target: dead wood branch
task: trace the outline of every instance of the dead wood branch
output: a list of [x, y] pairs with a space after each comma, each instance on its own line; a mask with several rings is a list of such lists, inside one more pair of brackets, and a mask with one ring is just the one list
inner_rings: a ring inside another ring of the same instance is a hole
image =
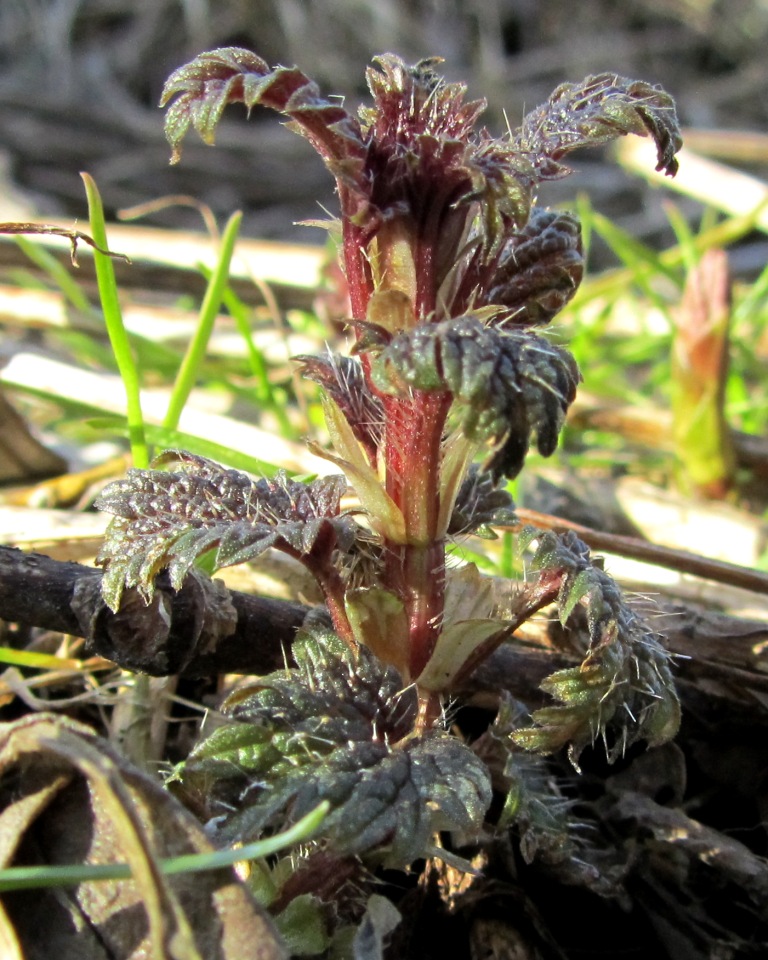
[[148, 607], [138, 595], [130, 595], [117, 615], [106, 607], [100, 593], [101, 571], [74, 563], [61, 562], [39, 554], [30, 554], [0, 545], [0, 619], [86, 637], [89, 652], [111, 659], [128, 670], [155, 675], [209, 676], [229, 672], [264, 674], [283, 664], [283, 649], [289, 647], [309, 608], [296, 603], [262, 598], [227, 590], [220, 583], [190, 577], [177, 593], [163, 576], [158, 579], [156, 598]]

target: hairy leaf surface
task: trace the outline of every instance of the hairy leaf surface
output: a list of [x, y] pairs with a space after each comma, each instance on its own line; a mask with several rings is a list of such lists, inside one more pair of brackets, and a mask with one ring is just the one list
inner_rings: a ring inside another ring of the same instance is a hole
[[564, 155], [580, 147], [601, 145], [627, 134], [650, 135], [657, 146], [657, 168], [672, 176], [677, 172], [678, 164], [674, 154], [680, 149], [681, 142], [673, 99], [660, 88], [642, 81], [634, 81], [608, 72], [588, 77], [578, 83], [564, 83], [557, 87], [546, 102], [526, 115], [514, 139], [516, 149], [533, 162], [538, 180], [550, 179], [568, 174], [570, 169], [559, 162]]
[[483, 471], [476, 465], [472, 465], [459, 488], [447, 533], [452, 536], [471, 534], [488, 539], [495, 539], [496, 535], [492, 528], [493, 525], [513, 526], [519, 522], [515, 513], [513, 497], [498, 483], [488, 471]]
[[546, 678], [541, 686], [557, 703], [535, 711], [532, 716], [535, 726], [514, 732], [514, 741], [538, 752], [552, 752], [567, 744], [574, 765], [584, 747], [602, 737], [610, 761], [622, 755], [628, 746], [644, 738], [652, 747], [674, 737], [679, 725], [680, 707], [670, 667], [670, 658], [659, 637], [628, 605], [615, 581], [590, 561], [588, 548], [573, 534], [536, 533], [539, 543], [534, 562], [543, 580], [552, 577], [559, 581], [557, 604], [564, 624], [578, 603], [586, 609], [589, 645], [582, 665], [561, 670]]
[[308, 484], [292, 480], [280, 470], [274, 478], [255, 481], [238, 471], [225, 469], [211, 460], [184, 452], [168, 452], [153, 462], [155, 467], [170, 463], [178, 464], [181, 470], [129, 470], [126, 478], [109, 485], [96, 501], [97, 508], [115, 514], [96, 562], [106, 567], [101, 588], [106, 601], [114, 610], [118, 607], [124, 586], [137, 587], [147, 600], [152, 598], [154, 577], [167, 567], [175, 590], [179, 588], [191, 566], [198, 558], [212, 550], [216, 568], [250, 561], [272, 546], [305, 560], [317, 554], [329, 555], [333, 549], [348, 550], [354, 542], [356, 526], [350, 518], [340, 515], [340, 501], [347, 483], [339, 476], [318, 479]]
[[321, 800], [329, 800], [334, 808], [323, 823], [326, 835], [336, 853], [371, 854], [391, 866], [405, 866], [425, 853], [434, 831], [457, 830], [472, 834], [478, 831], [492, 796], [486, 769], [471, 750], [454, 737], [437, 728], [420, 737], [410, 736], [419, 706], [414, 687], [403, 689], [400, 675], [362, 646], [356, 658], [334, 633], [305, 634], [292, 648], [298, 668], [264, 677], [255, 687], [235, 695], [224, 707], [236, 722], [219, 729], [195, 749], [178, 773], [187, 789], [198, 794], [217, 784], [208, 805], [212, 814], [222, 814], [219, 829], [224, 837], [243, 839], [256, 836], [264, 829], [297, 818]]
[[180, 144], [191, 124], [206, 143], [213, 144], [216, 127], [227, 104], [241, 102], [249, 109], [261, 105], [286, 114], [295, 122], [297, 128], [333, 168], [336, 175], [354, 180], [363, 158], [364, 149], [357, 120], [337, 102], [321, 98], [317, 85], [297, 68], [269, 67], [265, 61], [246, 48], [228, 47], [205, 52], [175, 71], [166, 81], [161, 100], [161, 106], [171, 102], [166, 115], [166, 135], [173, 149], [173, 161], [180, 159]]
[[374, 384], [383, 391], [397, 395], [408, 388], [450, 391], [460, 408], [462, 430], [468, 439], [491, 440], [497, 447], [486, 468], [493, 477], [514, 477], [522, 467], [532, 436], [536, 437], [538, 450], [546, 457], [554, 452], [567, 409], [575, 397], [579, 374], [575, 362], [569, 353], [530, 331], [485, 326], [476, 316], [468, 315], [458, 319], [423, 325], [410, 332], [397, 335], [376, 356], [371, 373]]
[[553, 863], [573, 855], [573, 841], [569, 821], [570, 804], [560, 791], [546, 759], [526, 752], [513, 741], [512, 736], [521, 725], [525, 710], [507, 693], [502, 693], [498, 712], [494, 722], [473, 746], [492, 772], [495, 787], [506, 796], [498, 825], [501, 829], [513, 825], [518, 833], [521, 853], [525, 861], [529, 863], [539, 857]]
[[362, 364], [358, 359], [330, 353], [325, 357], [301, 355], [293, 359], [301, 363], [303, 376], [323, 386], [344, 416], [358, 441], [364, 449], [370, 463], [375, 466], [378, 449], [382, 441], [384, 414], [380, 397], [374, 394], [365, 378]]
[[[447, 82], [437, 71], [441, 58], [427, 58], [411, 66], [393, 54], [378, 56], [366, 75], [374, 106], [360, 108], [357, 119], [335, 99], [322, 98], [315, 83], [295, 67], [271, 67], [249, 50], [233, 47], [205, 52], [174, 72], [165, 85], [160, 105], [169, 104], [165, 132], [178, 161], [181, 141], [191, 125], [210, 144], [226, 104], [262, 105], [290, 117], [291, 127], [310, 141], [338, 182], [343, 218], [360, 230], [358, 239], [370, 239], [383, 224], [401, 216], [426, 226], [439, 237], [434, 265], [438, 284], [449, 276], [468, 231], [473, 235], [481, 260], [491, 267], [509, 233], [526, 227], [538, 183], [571, 172], [560, 161], [565, 154], [580, 147], [602, 144], [626, 134], [650, 135], [656, 141], [660, 168], [672, 176], [678, 167], [674, 155], [681, 143], [672, 99], [659, 88], [608, 73], [558, 87], [547, 102], [528, 114], [517, 132], [498, 139], [476, 125], [486, 106], [484, 100], [468, 101], [464, 84]], [[544, 295], [543, 314], [550, 310]]]
[[494, 267], [492, 280], [481, 302], [491, 305], [501, 305], [507, 308], [509, 319], [516, 325], [546, 324], [565, 307], [574, 295], [583, 277], [584, 267], [580, 224], [576, 218], [566, 213], [559, 213], [534, 207], [528, 222], [519, 232], [509, 234]]

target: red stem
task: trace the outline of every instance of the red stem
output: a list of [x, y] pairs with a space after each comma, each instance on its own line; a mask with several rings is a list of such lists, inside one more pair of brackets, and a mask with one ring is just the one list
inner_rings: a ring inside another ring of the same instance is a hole
[[[370, 296], [371, 284], [370, 268], [364, 256], [365, 243], [364, 232], [360, 227], [354, 225], [348, 217], [343, 215], [343, 262], [347, 283], [352, 311], [352, 317], [357, 320], [365, 320]], [[345, 201], [345, 196], [341, 195], [342, 211], [344, 215]]]
[[405, 516], [406, 544], [387, 543], [385, 576], [388, 588], [400, 596], [405, 605], [409, 627], [409, 665], [412, 678], [420, 674], [432, 653], [442, 624], [445, 582], [445, 542], [436, 535], [439, 512], [440, 446], [450, 399], [447, 394], [415, 392], [412, 398], [386, 398], [386, 463], [387, 491]]

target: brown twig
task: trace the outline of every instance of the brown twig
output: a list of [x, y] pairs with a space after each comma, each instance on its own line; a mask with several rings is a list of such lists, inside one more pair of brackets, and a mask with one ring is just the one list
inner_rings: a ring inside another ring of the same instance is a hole
[[289, 647], [309, 609], [299, 604], [247, 595], [217, 585], [212, 594], [192, 576], [177, 593], [161, 576], [155, 598], [150, 607], [129, 592], [121, 610], [116, 615], [105, 606], [100, 592], [102, 571], [75, 563], [67, 563], [37, 554], [28, 554], [16, 549], [0, 545], [0, 619], [86, 637], [89, 652], [113, 660], [125, 669], [152, 675], [210, 676], [228, 672], [264, 674], [284, 664], [284, 648]]
[[521, 521], [539, 529], [557, 532], [573, 531], [591, 548], [650, 563], [672, 570], [693, 575], [759, 593], [768, 593], [768, 574], [738, 565], [711, 559], [680, 550], [661, 546], [632, 537], [602, 532], [552, 515], [526, 509], [518, 508], [516, 512]]
[[[89, 653], [105, 657], [124, 669], [156, 676], [177, 674], [196, 678], [232, 673], [263, 675], [281, 667], [289, 659], [292, 641], [310, 609], [299, 604], [256, 597], [219, 587], [214, 596], [192, 576], [177, 593], [159, 577], [155, 603], [148, 608], [142, 599], [126, 591], [126, 602], [117, 616], [106, 608], [100, 595], [101, 570], [0, 546], [0, 619], [85, 637]], [[766, 677], [761, 667], [768, 629], [764, 622], [680, 608], [667, 609], [654, 605], [644, 613], [654, 618], [676, 660], [679, 679], [695, 691], [698, 680], [705, 678], [709, 698], [752, 701], [751, 689], [766, 690]], [[543, 679], [554, 671], [578, 663], [578, 655], [547, 645], [503, 644], [452, 692], [479, 705], [493, 710], [502, 690], [534, 707], [547, 699], [538, 689]], [[202, 615], [206, 605], [223, 608], [224, 617]], [[229, 632], [220, 630], [222, 621], [230, 624]]]
[[69, 240], [71, 249], [70, 258], [73, 266], [78, 266], [77, 259], [77, 243], [82, 241], [104, 255], [114, 258], [119, 258], [130, 264], [130, 260], [126, 255], [110, 251], [101, 247], [88, 235], [80, 231], [68, 229], [56, 225], [26, 222], [1, 222], [0, 227], [0, 233], [12, 235], [51, 235], [63, 237]]

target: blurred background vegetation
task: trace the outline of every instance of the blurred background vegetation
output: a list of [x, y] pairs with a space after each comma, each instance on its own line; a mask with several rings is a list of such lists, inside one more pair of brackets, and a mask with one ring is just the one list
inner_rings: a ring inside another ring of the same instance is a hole
[[[336, 211], [331, 179], [310, 147], [266, 111], [229, 109], [218, 129], [216, 150], [189, 136], [181, 164], [171, 167], [158, 98], [167, 75], [205, 49], [235, 44], [253, 49], [270, 63], [297, 64], [328, 93], [355, 103], [367, 99], [364, 71], [374, 55], [391, 50], [410, 61], [439, 54], [447, 78], [467, 82], [469, 97], [487, 97], [487, 124], [493, 132], [514, 127], [561, 82], [606, 70], [660, 84], [675, 97], [686, 140], [703, 159], [721, 161], [691, 193], [685, 183], [695, 157], [684, 158], [674, 195], [623, 169], [607, 151], [585, 151], [572, 160], [577, 176], [543, 185], [539, 202], [578, 210], [589, 249], [589, 279], [561, 321], [586, 379], [561, 449], [573, 467], [646, 474], [665, 484], [678, 465], [678, 486], [700, 492], [711, 483], [691, 482], [684, 447], [711, 461], [700, 418], [680, 415], [701, 401], [678, 389], [680, 359], [673, 360], [685, 287], [704, 249], [728, 246], [719, 348], [725, 357], [711, 385], [711, 414], [721, 421], [718, 436], [732, 429], [755, 437], [721, 453], [728, 470], [750, 468], [740, 492], [758, 515], [766, 510], [768, 387], [764, 373], [768, 344], [768, 217], [752, 217], [768, 182], [768, 62], [768, 0], [583, 0], [575, 5], [556, 0], [0, 0], [0, 221], [56, 218], [67, 225], [88, 221], [80, 170], [90, 173], [98, 185], [110, 223], [125, 208], [180, 194], [210, 206], [221, 225], [237, 208], [243, 211], [239, 251], [250, 238], [324, 244], [327, 234], [303, 223]], [[287, 340], [288, 331], [320, 341], [329, 333], [313, 316], [344, 318], [346, 304], [318, 291], [327, 281], [320, 250], [305, 262], [294, 247], [287, 251], [288, 290], [269, 272], [262, 247], [253, 261], [275, 295], [272, 300], [247, 277], [235, 277], [225, 309], [244, 333], [253, 322], [272, 347], [247, 340], [248, 361], [220, 358], [210, 344], [202, 372], [216, 384], [223, 411], [296, 439], [322, 420], [311, 396], [300, 391], [301, 422], [288, 423], [296, 385], [287, 357], [307, 349]], [[120, 291], [138, 301], [193, 311], [202, 292], [198, 268], [166, 276], [144, 265], [119, 270]], [[176, 316], [166, 337], [154, 313], [136, 343], [146, 382], [164, 384], [180, 361], [190, 329]], [[32, 315], [25, 316], [12, 289], [0, 309], [5, 318], [0, 358], [43, 346]], [[27, 257], [32, 248], [4, 240], [0, 245], [0, 281], [71, 288], [71, 268], [64, 263], [53, 278], [29, 277]], [[182, 236], [203, 229], [199, 209], [175, 203], [146, 214], [142, 224], [178, 230], [161, 244], [178, 250]], [[66, 330], [75, 363], [110, 368], [109, 354], [93, 357], [97, 310], [79, 341]], [[40, 399], [42, 374], [36, 366], [28, 375], [3, 372], [4, 384]], [[69, 290], [69, 327], [79, 330], [90, 307]], [[43, 426], [50, 426], [37, 405], [26, 403], [25, 412]], [[61, 329], [44, 347], [61, 353], [66, 336]], [[56, 376], [44, 400], [55, 399], [65, 378]], [[87, 284], [88, 253], [74, 281]], [[580, 519], [605, 528], [606, 518], [589, 514]], [[749, 175], [735, 188], [727, 178], [739, 171]], [[279, 347], [278, 363], [258, 351]], [[125, 234], [112, 235], [116, 250], [128, 241]], [[70, 416], [67, 429], [80, 429], [80, 416]], [[734, 204], [745, 179], [748, 198]], [[228, 324], [219, 316], [216, 328], [226, 336]], [[649, 173], [654, 161], [643, 160], [637, 168]], [[768, 554], [760, 545], [755, 552], [767, 564]], [[727, 494], [733, 482], [715, 484]]]
[[[412, 61], [435, 54], [444, 57], [447, 77], [468, 82], [470, 94], [489, 101], [488, 122], [492, 129], [514, 126], [560, 82], [607, 69], [661, 84], [675, 95], [684, 126], [758, 131], [766, 129], [768, 106], [765, 47], [768, 36], [768, 3], [763, 0], [582, 0], [577, 5], [556, 0], [4, 0], [0, 6], [0, 151], [6, 174], [6, 221], [30, 206], [43, 216], [84, 216], [84, 201], [78, 172], [84, 168], [95, 177], [110, 211], [166, 194], [191, 193], [223, 216], [242, 206], [245, 235], [322, 242], [316, 230], [291, 227], [292, 222], [318, 216], [318, 201], [334, 210], [330, 181], [307, 144], [259, 114], [249, 126], [231, 110], [221, 127], [215, 152], [189, 139], [182, 166], [170, 168], [157, 102], [166, 75], [202, 50], [230, 44], [249, 46], [271, 63], [297, 64], [328, 92], [356, 101], [365, 96], [363, 72], [373, 55], [391, 50]], [[577, 187], [590, 195], [597, 208], [643, 239], [670, 239], [667, 220], [648, 196], [649, 190], [591, 154], [576, 161], [580, 174]], [[152, 222], [166, 226], [198, 226], [195, 213], [176, 209], [155, 214]], [[549, 185], [542, 200], [548, 204], [573, 195], [575, 186]], [[768, 152], [753, 144], [746, 162], [759, 167], [768, 164]], [[717, 149], [728, 150], [726, 135]]]

